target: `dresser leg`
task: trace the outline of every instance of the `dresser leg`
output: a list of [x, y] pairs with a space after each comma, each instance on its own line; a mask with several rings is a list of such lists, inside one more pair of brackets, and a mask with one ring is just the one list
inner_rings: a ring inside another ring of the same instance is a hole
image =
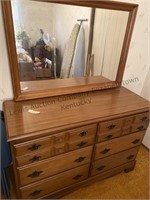
[[125, 169], [124, 172], [127, 173], [133, 171], [135, 167], [136, 161], [135, 161], [131, 167], [130, 165], [130, 167]]

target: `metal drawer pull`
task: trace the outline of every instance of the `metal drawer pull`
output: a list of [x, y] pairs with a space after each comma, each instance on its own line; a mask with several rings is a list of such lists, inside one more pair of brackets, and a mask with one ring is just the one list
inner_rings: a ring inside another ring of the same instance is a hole
[[83, 141], [80, 143], [76, 145], [81, 148], [82, 147], [86, 145], [88, 143]]
[[107, 166], [103, 165], [99, 167], [95, 170], [100, 171], [102, 170]]
[[145, 127], [143, 125], [136, 128], [140, 131], [144, 129], [144, 128]]
[[32, 158], [28, 160], [32, 162], [38, 161], [40, 161], [38, 160], [42, 157], [40, 156], [35, 156]]
[[72, 178], [75, 180], [81, 179], [80, 178], [84, 175], [78, 174], [80, 175], [76, 175], [75, 177]]
[[42, 173], [44, 172], [42, 171], [34, 171], [33, 173], [28, 175], [28, 177], [33, 178], [37, 177]]
[[43, 190], [36, 190], [32, 193], [28, 195], [30, 196], [36, 196], [40, 194]]
[[112, 129], [116, 127], [117, 126], [113, 124], [107, 127], [108, 129]]
[[130, 160], [134, 158], [134, 155], [131, 155], [126, 158], [129, 160]]
[[135, 144], [139, 143], [140, 139], [137, 139], [132, 142], [134, 144]]
[[86, 157], [79, 157], [79, 158], [74, 161], [77, 162], [78, 162], [78, 163], [83, 161]]
[[114, 135], [109, 135], [105, 137], [107, 140], [111, 139], [113, 136]]
[[99, 153], [103, 154], [106, 154], [111, 150], [109, 149], [105, 149]]
[[79, 135], [82, 136], [80, 137], [86, 136], [88, 132], [86, 131], [82, 131], [82, 133], [81, 131]]
[[33, 151], [37, 150], [41, 145], [39, 144], [36, 144], [32, 145], [32, 146], [28, 148], [28, 150]]
[[144, 116], [146, 117], [141, 118], [141, 121], [147, 121], [148, 119], [148, 117]]

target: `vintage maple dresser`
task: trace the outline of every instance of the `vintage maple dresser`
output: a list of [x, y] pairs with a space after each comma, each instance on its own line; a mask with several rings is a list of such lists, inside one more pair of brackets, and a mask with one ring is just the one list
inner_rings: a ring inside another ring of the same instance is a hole
[[6, 121], [8, 143], [10, 142], [12, 154], [17, 194], [18, 199], [58, 198], [80, 187], [116, 174], [122, 171], [128, 172], [134, 169], [137, 154], [149, 122], [149, 102], [125, 88], [119, 88], [100, 91], [81, 93], [70, 95], [31, 100], [19, 102], [9, 101], [4, 101], [4, 109]]

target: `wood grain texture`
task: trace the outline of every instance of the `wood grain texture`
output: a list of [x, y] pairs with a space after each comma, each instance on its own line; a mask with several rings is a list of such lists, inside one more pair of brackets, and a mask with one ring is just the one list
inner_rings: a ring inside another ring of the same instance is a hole
[[[18, 175], [20, 179], [20, 185], [26, 185], [37, 181], [50, 176], [55, 175], [73, 168], [86, 164], [90, 163], [92, 151], [92, 146], [88, 147], [86, 147], [80, 150], [72, 151], [74, 152], [69, 153], [54, 157], [54, 158], [47, 159], [43, 161], [39, 161], [38, 163], [18, 168]], [[37, 175], [38, 172], [40, 174], [38, 175]], [[36, 173], [36, 175], [34, 175], [35, 173]]]
[[97, 174], [103, 173], [103, 172], [111, 169], [124, 164], [131, 161], [135, 160], [137, 154], [140, 146], [136, 146], [138, 147], [132, 148], [131, 149], [121, 152], [120, 152], [111, 156], [106, 157], [96, 161], [92, 164], [92, 167], [91, 176], [93, 176]]
[[145, 131], [141, 132], [139, 132], [127, 135], [128, 136], [122, 136], [124, 137], [114, 139], [110, 141], [103, 142], [98, 144], [96, 144], [95, 149], [95, 155], [94, 160], [101, 159], [99, 158], [104, 158], [104, 157], [112, 155], [118, 152], [119, 152], [135, 147], [140, 145], [145, 134]]
[[25, 199], [34, 199], [50, 193], [51, 192], [53, 192], [65, 187], [69, 186], [78, 182], [82, 181], [88, 177], [89, 167], [89, 165], [83, 165], [83, 166], [76, 168], [60, 174], [46, 179], [34, 184], [21, 188], [20, 190], [22, 194], [22, 198]]
[[[8, 141], [11, 141], [19, 139], [23, 139], [36, 136], [43, 136], [50, 135], [56, 133], [60, 131], [65, 131], [69, 129], [108, 120], [114, 118], [122, 117], [127, 116], [131, 114], [136, 114], [149, 111], [149, 102], [141, 97], [126, 89], [122, 87], [123, 88], [118, 89], [114, 89], [84, 93], [80, 93], [76, 95], [69, 95], [57, 97], [46, 98], [34, 100], [18, 102], [10, 101], [5, 101], [4, 104], [5, 116], [6, 120], [7, 136]], [[36, 115], [28, 112], [29, 108], [40, 112], [40, 114]]]

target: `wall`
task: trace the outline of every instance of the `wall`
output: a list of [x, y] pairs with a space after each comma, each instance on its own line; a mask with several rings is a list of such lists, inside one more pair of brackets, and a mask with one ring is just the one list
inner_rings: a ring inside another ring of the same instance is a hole
[[2, 17], [1, 2], [0, 4], [0, 36], [0, 47], [1, 45], [0, 52], [0, 110], [2, 110], [2, 104], [3, 100], [8, 99], [12, 99], [13, 97], [13, 93], [11, 81], [11, 75], [9, 65], [7, 50], [5, 38], [4, 26], [3, 22]]
[[[123, 86], [144, 97], [150, 100], [149, 88], [150, 70], [150, 60], [148, 52], [148, 38], [150, 38], [150, 32], [148, 28], [148, 11], [150, 11], [150, 1], [148, 0], [120, 0], [125, 2], [137, 3], [139, 4], [139, 8], [136, 22], [134, 30], [132, 39], [129, 53], [126, 65], [126, 68], [124, 76], [124, 82]], [[6, 99], [13, 98], [13, 94], [12, 89], [10, 72], [9, 68], [7, 51], [4, 32], [4, 28], [2, 18], [1, 3], [0, 6], [0, 40], [1, 44], [0, 53], [0, 88], [0, 109], [2, 109], [2, 102]], [[147, 139], [144, 139], [145, 143], [145, 144], [150, 146]], [[150, 130], [148, 130], [147, 133], [146, 138], [148, 138]], [[132, 79], [134, 81], [129, 81]], [[150, 28], [150, 23], [149, 26]]]
[[[124, 80], [123, 85], [125, 87], [150, 101], [150, 88], [149, 90], [150, 84], [150, 50], [149, 52], [150, 42], [149, 40], [150, 36], [150, 13], [149, 15], [150, 9], [150, 1], [148, 0], [130, 0], [130, 2], [140, 4], [139, 5], [138, 13], [134, 30], [130, 47], [128, 59], [126, 65], [125, 71], [123, 79]], [[148, 147], [150, 150], [150, 125], [143, 140], [144, 145]], [[125, 2], [129, 2], [128, 0], [120, 0]]]

